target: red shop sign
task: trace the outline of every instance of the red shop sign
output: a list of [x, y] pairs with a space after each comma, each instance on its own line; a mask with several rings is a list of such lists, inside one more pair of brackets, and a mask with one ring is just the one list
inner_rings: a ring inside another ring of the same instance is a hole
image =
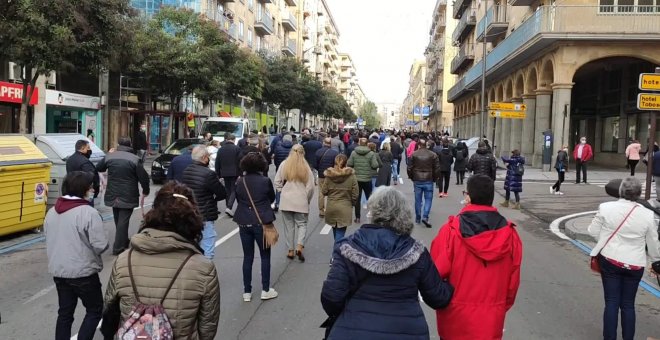
[[[22, 104], [23, 89], [23, 85], [19, 84], [4, 82], [0, 82], [0, 102], [5, 102]], [[30, 97], [29, 105], [34, 105], [38, 103], [38, 88], [36, 88], [33, 93], [31, 99]]]

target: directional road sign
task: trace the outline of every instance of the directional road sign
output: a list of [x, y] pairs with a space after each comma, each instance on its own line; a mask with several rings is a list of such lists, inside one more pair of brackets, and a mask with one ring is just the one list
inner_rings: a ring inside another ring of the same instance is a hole
[[641, 93], [638, 95], [637, 106], [639, 110], [655, 110], [660, 111], [660, 93]]
[[639, 79], [639, 90], [656, 91], [660, 91], [660, 74], [654, 73], [641, 73]]
[[494, 118], [498, 118], [519, 119], [525, 119], [526, 117], [526, 112], [524, 111], [517, 111], [497, 110], [489, 110], [489, 116]]
[[493, 102], [489, 103], [489, 109], [492, 110], [496, 110], [515, 111], [524, 111], [526, 110], [526, 106], [525, 104], [515, 103], [508, 103]]

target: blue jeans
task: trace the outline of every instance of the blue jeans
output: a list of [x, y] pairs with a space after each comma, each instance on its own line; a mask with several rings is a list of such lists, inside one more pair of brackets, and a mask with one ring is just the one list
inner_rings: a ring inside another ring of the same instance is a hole
[[252, 266], [254, 261], [255, 243], [259, 249], [261, 261], [262, 290], [267, 292], [270, 288], [270, 269], [271, 265], [270, 261], [271, 255], [271, 248], [263, 248], [263, 227], [260, 225], [248, 225], [246, 226], [239, 226], [239, 234], [241, 241], [244, 256], [242, 269], [243, 273], [244, 293], [252, 293]]
[[278, 207], [279, 207], [280, 203], [281, 193], [280, 191], [276, 191], [276, 195], [275, 206]]
[[[434, 188], [434, 183], [431, 181], [424, 182], [416, 181], [414, 182], [415, 204], [415, 221], [418, 222], [422, 219], [428, 221], [432, 203]], [[422, 199], [424, 200], [423, 213], [422, 212]]]
[[636, 295], [640, 281], [644, 273], [644, 269], [636, 270], [631, 270], [620, 268], [612, 264], [600, 255], [598, 258], [601, 269], [601, 275], [604, 292], [605, 308], [603, 318], [603, 336], [604, 340], [617, 340], [617, 330], [619, 309], [621, 313], [622, 336], [623, 340], [630, 340], [634, 339], [636, 318], [634, 308]]
[[55, 284], [58, 296], [58, 315], [56, 324], [55, 337], [56, 340], [69, 340], [71, 337], [71, 330], [78, 299], [80, 299], [86, 310], [85, 316], [78, 332], [78, 339], [92, 339], [96, 332], [96, 328], [102, 317], [103, 305], [103, 295], [98, 273], [87, 277], [71, 279], [54, 277]]
[[344, 238], [347, 228], [348, 227], [334, 227], [332, 228], [334, 239], [335, 244], [339, 241]]
[[213, 259], [215, 251], [215, 242], [217, 234], [215, 228], [214, 221], [206, 221], [203, 228], [202, 233], [202, 239], [200, 242], [200, 246], [204, 252], [204, 256], [210, 259]]
[[399, 160], [398, 159], [394, 159], [392, 165], [391, 164], [392, 172], [392, 177], [393, 181], [398, 181], [399, 174], [398, 173]]

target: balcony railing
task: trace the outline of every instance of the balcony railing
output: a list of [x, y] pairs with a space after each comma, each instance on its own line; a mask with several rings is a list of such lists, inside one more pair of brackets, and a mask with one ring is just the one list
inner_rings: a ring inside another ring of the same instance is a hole
[[285, 3], [289, 6], [296, 7], [297, 5], [297, 1], [295, 0], [285, 0]]
[[451, 66], [451, 74], [458, 74], [458, 71], [465, 67], [467, 65], [474, 60], [474, 45], [471, 43], [465, 43], [460, 46], [459, 52], [452, 61]]
[[491, 42], [498, 38], [502, 34], [506, 32], [508, 28], [507, 7], [506, 5], [494, 5], [487, 11], [486, 15], [479, 22], [477, 26], [477, 41], [483, 41], [484, 37], [484, 27], [486, 30], [486, 41]]
[[465, 9], [469, 6], [472, 1], [473, 0], [455, 0], [453, 6], [453, 18], [456, 19], [460, 19], [462, 16]]
[[476, 9], [472, 8], [470, 10], [466, 11], [459, 21], [453, 34], [451, 38], [455, 41], [461, 41], [469, 34], [476, 24]]
[[285, 55], [293, 57], [297, 55], [297, 47], [296, 40], [294, 39], [289, 39], [286, 43], [282, 48], [282, 51]]
[[273, 19], [268, 11], [264, 10], [263, 12], [261, 11], [258, 12], [254, 28], [257, 33], [261, 35], [271, 35], [274, 33], [273, 26]]
[[295, 32], [297, 29], [297, 20], [295, 16], [291, 13], [287, 11], [285, 11], [283, 16], [282, 19], [282, 25], [284, 29], [288, 31]]

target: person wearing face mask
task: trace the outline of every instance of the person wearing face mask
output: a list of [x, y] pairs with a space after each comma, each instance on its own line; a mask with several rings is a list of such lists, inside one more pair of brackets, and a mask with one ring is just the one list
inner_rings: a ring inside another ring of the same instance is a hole
[[581, 172], [582, 174], [582, 183], [587, 184], [587, 164], [593, 157], [593, 153], [592, 148], [587, 142], [586, 137], [581, 137], [579, 145], [576, 145], [573, 151], [573, 157], [576, 163], [576, 184], [580, 184], [581, 180]]
[[205, 257], [213, 260], [215, 247], [215, 241], [217, 234], [215, 228], [215, 222], [219, 216], [217, 202], [226, 199], [227, 195], [225, 188], [220, 182], [216, 173], [208, 168], [210, 157], [209, 153], [204, 145], [197, 145], [192, 151], [192, 164], [187, 167], [183, 173], [183, 183], [192, 189], [197, 206], [205, 222], [202, 232], [202, 238], [200, 242], [200, 246], [204, 252]]
[[146, 134], [147, 128], [145, 124], [142, 124], [139, 131], [137, 132], [134, 145], [136, 154], [140, 158], [141, 162], [144, 162], [148, 146], [147, 142], [147, 138]]
[[68, 174], [74, 171], [90, 172], [93, 176], [93, 185], [94, 193], [89, 200], [91, 206], [94, 207], [94, 199], [99, 195], [100, 183], [99, 175], [94, 165], [89, 159], [92, 154], [91, 146], [87, 140], [81, 140], [76, 141], [75, 148], [75, 152], [70, 156], [68, 158], [66, 162], [66, 172]]

